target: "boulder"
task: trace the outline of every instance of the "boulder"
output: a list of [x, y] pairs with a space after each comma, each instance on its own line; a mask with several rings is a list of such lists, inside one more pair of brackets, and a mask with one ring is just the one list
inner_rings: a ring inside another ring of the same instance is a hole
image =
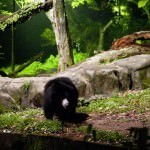
[[69, 77], [73, 81], [77, 88], [79, 92], [80, 97], [89, 98], [94, 95], [102, 95], [109, 96], [115, 93], [122, 92], [129, 90], [142, 89], [150, 87], [150, 54], [137, 55], [122, 59], [108, 63], [99, 64], [99, 57], [105, 54], [99, 54], [94, 56], [82, 63], [73, 66], [64, 71], [50, 77], [26, 77], [16, 78], [0, 77], [0, 104], [5, 106], [7, 108], [11, 108], [12, 106], [17, 109], [24, 107], [41, 107], [43, 99], [43, 90], [46, 83], [51, 79], [62, 76]]

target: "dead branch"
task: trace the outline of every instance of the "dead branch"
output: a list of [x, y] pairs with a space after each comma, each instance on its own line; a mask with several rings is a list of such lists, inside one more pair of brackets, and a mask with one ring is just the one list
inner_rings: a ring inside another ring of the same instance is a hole
[[[142, 45], [140, 46], [150, 47], [150, 43], [145, 42], [148, 41], [150, 38], [150, 31], [139, 31], [141, 32], [136, 32], [132, 34], [128, 35], [125, 36], [117, 40], [112, 43], [111, 49], [115, 49], [115, 50], [117, 49], [118, 50], [123, 48], [128, 47], [135, 45]], [[139, 39], [139, 43], [137, 42]]]

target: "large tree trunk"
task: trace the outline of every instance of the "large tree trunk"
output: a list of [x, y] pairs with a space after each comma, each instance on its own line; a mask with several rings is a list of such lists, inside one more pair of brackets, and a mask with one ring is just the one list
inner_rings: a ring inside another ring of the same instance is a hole
[[53, 30], [55, 34], [56, 42], [58, 51], [59, 59], [59, 65], [58, 70], [60, 71], [64, 71], [66, 68], [74, 63], [73, 58], [73, 54], [71, 50], [71, 43], [69, 34], [68, 25], [65, 9], [64, 0], [53, 0], [53, 8], [48, 12], [47, 13], [48, 18], [51, 20], [53, 28]]

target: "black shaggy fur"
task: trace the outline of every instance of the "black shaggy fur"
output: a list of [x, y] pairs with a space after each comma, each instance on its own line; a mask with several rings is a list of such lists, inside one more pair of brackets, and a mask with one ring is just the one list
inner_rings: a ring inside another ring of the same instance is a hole
[[[75, 86], [69, 78], [65, 77], [61, 77], [48, 81], [49, 82], [45, 85], [44, 96], [44, 114], [47, 119], [53, 119], [54, 114], [55, 115], [61, 120], [69, 120], [73, 118], [75, 116], [76, 112], [76, 108], [78, 100], [78, 92]], [[62, 105], [62, 100], [66, 97], [69, 102], [69, 105], [65, 109]]]

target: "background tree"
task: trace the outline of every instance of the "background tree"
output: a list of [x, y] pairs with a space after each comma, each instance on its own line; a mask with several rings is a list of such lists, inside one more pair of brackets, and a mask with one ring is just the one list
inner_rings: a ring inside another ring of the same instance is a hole
[[144, 10], [143, 14], [144, 12], [147, 16], [149, 24], [150, 22], [150, 1], [148, 0], [133, 0], [132, 2], [138, 5], [138, 7], [143, 9]]
[[53, 0], [53, 7], [50, 11], [46, 13], [48, 17], [51, 21], [52, 22], [53, 30], [55, 34], [55, 36], [57, 47], [59, 59], [58, 70], [61, 71], [65, 70], [67, 67], [72, 65], [73, 64], [74, 64], [72, 48], [71, 47], [71, 41], [69, 33], [68, 23], [66, 15], [64, 0]]
[[[122, 0], [100, 0], [102, 1], [96, 0], [66, 0], [68, 5], [67, 6], [69, 18], [69, 20], [72, 38], [74, 43], [74, 48], [77, 44], [78, 46], [81, 51], [87, 51], [91, 53], [92, 54], [94, 49], [99, 50], [106, 50], [110, 48], [112, 42], [117, 39], [125, 35], [130, 34], [137, 31], [144, 30], [148, 30], [149, 28], [147, 22], [148, 18], [146, 16], [143, 9], [138, 7], [137, 4], [132, 1]], [[82, 34], [80, 34], [80, 31], [82, 31]]]

